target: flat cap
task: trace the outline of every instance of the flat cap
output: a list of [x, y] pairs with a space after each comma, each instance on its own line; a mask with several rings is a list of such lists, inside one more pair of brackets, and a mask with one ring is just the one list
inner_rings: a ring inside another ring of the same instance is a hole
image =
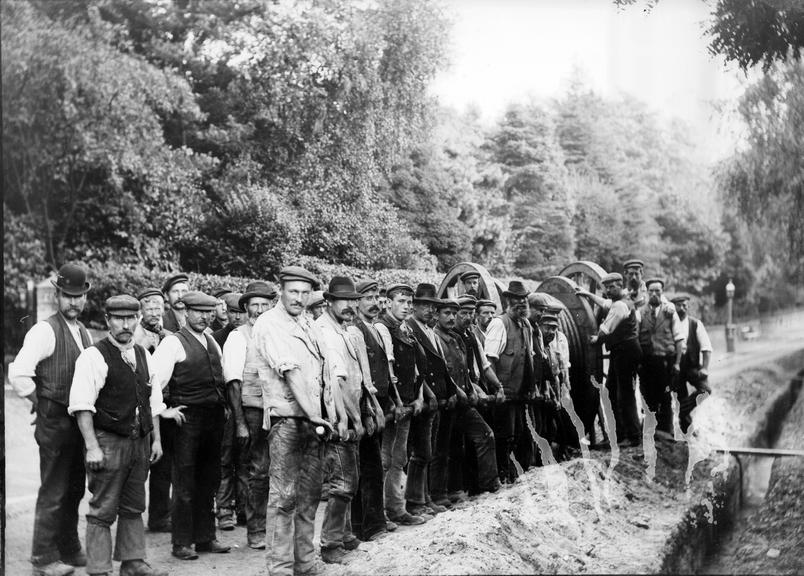
[[106, 299], [104, 306], [107, 314], [115, 316], [133, 316], [140, 312], [140, 304], [138, 300], [132, 296], [125, 294], [123, 295], [116, 295]]
[[548, 311], [557, 315], [562, 310], [567, 308], [565, 304], [560, 300], [556, 297], [551, 294], [547, 294], [547, 301], [548, 303], [546, 307]]
[[549, 306], [550, 302], [549, 296], [543, 292], [534, 292], [528, 295], [528, 302], [531, 307], [535, 307], [546, 308]]
[[222, 298], [226, 305], [228, 311], [233, 312], [242, 312], [243, 308], [239, 305], [242, 298], [242, 294], [234, 292], [228, 292], [230, 293], [224, 294]]
[[249, 299], [256, 297], [261, 297], [272, 301], [277, 295], [277, 291], [273, 284], [262, 281], [256, 281], [249, 284], [246, 288], [246, 292], [239, 296], [239, 305], [242, 310], [245, 310], [248, 303]]
[[631, 267], [644, 267], [644, 262], [640, 259], [633, 258], [635, 259], [630, 259], [625, 261], [623, 264], [623, 269], [627, 269]]
[[664, 289], [665, 283], [664, 279], [653, 277], [655, 278], [650, 278], [645, 281], [645, 285], [647, 289], [651, 284], [658, 283], [661, 285], [662, 289]]
[[227, 288], [221, 287], [215, 289], [212, 293], [212, 295], [216, 298], [222, 299], [223, 295], [234, 292], [232, 290]]
[[312, 292], [309, 298], [307, 306], [308, 310], [313, 308], [325, 302], [323, 291], [319, 290]]
[[619, 273], [613, 272], [605, 275], [601, 280], [601, 284], [604, 285], [617, 281], [622, 282], [624, 277]]
[[539, 325], [552, 325], [558, 328], [559, 322], [557, 316], [550, 314], [543, 314], [539, 321]]
[[464, 294], [457, 299], [461, 309], [465, 309], [474, 310], [476, 307], [478, 302], [477, 298], [472, 295], [468, 294]]
[[365, 281], [358, 282], [356, 286], [355, 285], [355, 290], [362, 295], [368, 292], [373, 291], [378, 289], [378, 282], [371, 280], [363, 280]]
[[185, 273], [178, 273], [167, 278], [162, 287], [163, 293], [167, 294], [174, 285], [182, 282], [187, 283], [189, 280], [189, 276]]
[[298, 281], [309, 282], [312, 286], [313, 290], [318, 290], [320, 286], [320, 283], [317, 277], [307, 270], [299, 266], [286, 266], [280, 270], [278, 277], [280, 282]]
[[485, 306], [490, 306], [496, 309], [496, 305], [493, 301], [486, 299], [479, 299], [476, 304], [476, 308], [480, 309], [478, 308]]
[[151, 296], [159, 296], [164, 298], [164, 294], [160, 289], [153, 287], [147, 288], [139, 293], [137, 296], [137, 300], [142, 300]]
[[480, 277], [480, 273], [474, 270], [470, 270], [465, 272], [460, 275], [460, 280], [463, 281], [467, 281], [474, 278], [478, 278]]
[[677, 294], [670, 298], [670, 302], [675, 303], [685, 302], [689, 300], [690, 300], [690, 296], [686, 294]]
[[448, 308], [453, 309], [456, 311], [460, 309], [460, 305], [457, 300], [446, 298], [448, 299], [442, 299], [435, 305], [437, 310]]
[[186, 306], [187, 308], [202, 311], [213, 311], [217, 305], [217, 299], [200, 291], [190, 291], [183, 296], [181, 300]]
[[386, 294], [389, 294], [394, 291], [402, 291], [407, 292], [413, 295], [414, 289], [410, 285], [402, 283], [395, 283], [388, 286], [386, 290]]

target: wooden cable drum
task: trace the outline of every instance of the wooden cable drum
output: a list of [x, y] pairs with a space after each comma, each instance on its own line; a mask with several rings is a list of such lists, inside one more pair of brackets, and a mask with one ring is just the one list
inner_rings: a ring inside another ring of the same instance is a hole
[[506, 289], [500, 282], [493, 278], [486, 268], [479, 264], [468, 262], [462, 262], [453, 266], [447, 273], [438, 290], [438, 294], [440, 298], [457, 298], [465, 293], [463, 284], [460, 280], [460, 276], [466, 272], [473, 271], [479, 273], [479, 292], [480, 298], [487, 299], [493, 301], [497, 307], [497, 313], [501, 313], [504, 309], [504, 301], [501, 293]]

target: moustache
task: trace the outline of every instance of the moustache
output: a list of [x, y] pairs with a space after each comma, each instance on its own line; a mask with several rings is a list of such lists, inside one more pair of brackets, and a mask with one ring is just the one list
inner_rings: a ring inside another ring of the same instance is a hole
[[374, 305], [376, 306], [371, 306], [368, 311], [371, 312], [379, 312], [380, 308], [381, 307]]

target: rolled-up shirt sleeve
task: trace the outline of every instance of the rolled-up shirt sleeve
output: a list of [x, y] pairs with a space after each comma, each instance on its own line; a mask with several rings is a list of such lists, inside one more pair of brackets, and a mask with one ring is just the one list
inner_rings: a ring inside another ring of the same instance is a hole
[[701, 352], [712, 352], [713, 348], [710, 339], [706, 330], [702, 322], [698, 320], [696, 333], [698, 340]]
[[389, 361], [394, 361], [393, 343], [391, 335], [386, 325], [380, 323], [375, 323], [374, 326], [380, 336], [381, 340], [386, 356]]
[[491, 358], [499, 358], [505, 346], [507, 339], [507, 335], [505, 327], [501, 318], [495, 316], [491, 321], [487, 329], [484, 349], [485, 355]]
[[600, 327], [600, 332], [607, 335], [612, 334], [619, 324], [629, 316], [630, 312], [628, 305], [620, 299], [615, 302], [613, 302], [604, 321]]
[[294, 356], [293, 350], [288, 341], [289, 337], [286, 330], [281, 330], [271, 325], [266, 314], [262, 314], [253, 327], [254, 341], [258, 352], [272, 369], [281, 374], [296, 369], [300, 369], [300, 363]]
[[246, 361], [246, 355], [247, 343], [245, 338], [241, 332], [235, 330], [230, 333], [223, 347], [222, 358], [224, 379], [227, 383], [236, 380], [242, 380]]
[[76, 412], [83, 411], [96, 412], [95, 405], [100, 391], [104, 387], [108, 371], [108, 367], [100, 351], [95, 347], [91, 347], [80, 353], [75, 364], [75, 369], [70, 392], [68, 414], [72, 415]]
[[9, 382], [19, 396], [24, 397], [29, 395], [37, 389], [34, 380], [37, 365], [42, 361], [48, 358], [55, 352], [55, 335], [49, 323], [42, 321], [37, 323], [29, 330], [24, 339], [22, 347], [14, 360], [8, 367], [8, 376]]
[[186, 354], [182, 345], [178, 338], [174, 335], [169, 335], [158, 346], [151, 358], [152, 365], [151, 370], [153, 377], [152, 383], [158, 385], [159, 389], [164, 389], [168, 384], [172, 376], [175, 364], [186, 360]]
[[149, 381], [151, 389], [150, 402], [152, 417], [156, 417], [160, 414], [167, 408], [163, 396], [161, 386], [157, 384], [157, 380], [154, 367], [152, 356], [147, 350], [144, 350], [149, 372]]
[[347, 332], [351, 339], [353, 345], [356, 349], [363, 379], [363, 384], [370, 393], [375, 394], [378, 392], [374, 385], [371, 375], [367, 349], [363, 333], [355, 326], [347, 327]]

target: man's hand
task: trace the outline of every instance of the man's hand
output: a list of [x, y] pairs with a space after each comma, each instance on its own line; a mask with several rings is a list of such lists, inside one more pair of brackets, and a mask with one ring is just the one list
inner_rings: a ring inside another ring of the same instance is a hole
[[99, 446], [96, 446], [87, 450], [86, 457], [86, 465], [87, 469], [94, 471], [100, 471], [103, 467], [103, 452]]
[[593, 295], [588, 291], [579, 286], [575, 286], [575, 294], [582, 297], [589, 297]]
[[361, 422], [359, 421], [355, 423], [355, 440], [360, 440], [365, 434], [365, 430]]
[[250, 437], [248, 426], [243, 422], [236, 422], [236, 437], [238, 442], [242, 447], [248, 444]]
[[700, 377], [704, 378], [708, 378], [709, 373], [707, 368], [700, 368], [699, 373]]
[[476, 392], [472, 391], [468, 397], [468, 402], [470, 406], [476, 406], [478, 403], [478, 395]]
[[169, 408], [163, 411], [160, 415], [162, 418], [171, 419], [175, 421], [176, 425], [180, 427], [186, 420], [186, 416], [180, 411], [187, 407], [184, 405], [180, 405], [180, 406]]
[[330, 435], [334, 433], [334, 428], [330, 422], [320, 417], [312, 417], [308, 420], [316, 427], [321, 426], [325, 428], [325, 435]]
[[423, 408], [423, 400], [418, 398], [413, 402], [412, 406], [413, 408], [413, 414], [414, 416], [418, 416], [421, 412]]
[[465, 391], [460, 388], [456, 388], [456, 392], [457, 400], [459, 404], [464, 405], [468, 404], [468, 397]]
[[599, 340], [599, 336], [597, 334], [593, 334], [595, 335], [590, 336], [589, 341], [591, 345], [597, 344]]
[[160, 440], [154, 440], [151, 446], [150, 463], [152, 465], [158, 462], [162, 458], [163, 454], [163, 449]]
[[505, 393], [503, 387], [501, 386], [497, 391], [495, 395], [497, 404], [503, 404], [506, 400]]
[[457, 396], [458, 395], [454, 394], [448, 398], [446, 406], [447, 409], [450, 410], [454, 409], [457, 404], [458, 400]]
[[377, 426], [373, 415], [366, 415], [363, 419], [363, 425], [365, 429], [365, 433], [369, 436], [373, 436], [377, 430]]
[[673, 374], [678, 374], [680, 371], [680, 364], [677, 362], [673, 364], [672, 369]]
[[339, 419], [337, 423], [338, 435], [341, 440], [345, 440], [349, 438], [349, 434], [348, 423], [345, 419]]

